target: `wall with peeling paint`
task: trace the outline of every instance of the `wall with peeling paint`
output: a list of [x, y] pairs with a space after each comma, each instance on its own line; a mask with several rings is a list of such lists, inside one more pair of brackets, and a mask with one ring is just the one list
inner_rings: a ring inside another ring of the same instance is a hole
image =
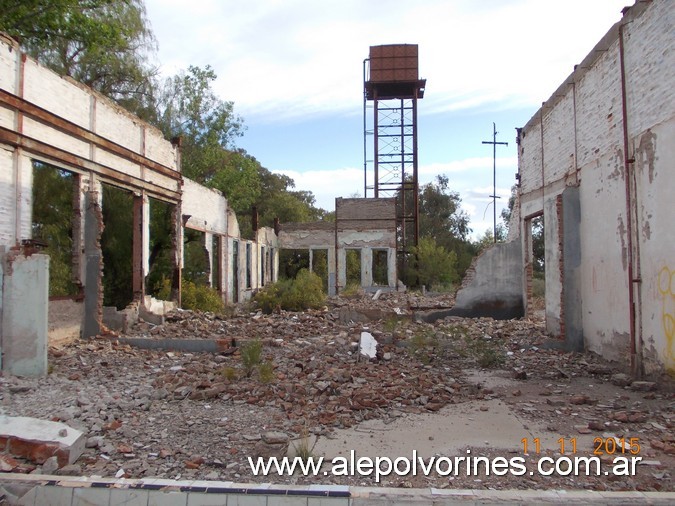
[[[545, 229], [546, 303], [547, 330], [553, 335], [572, 340], [579, 338], [579, 328], [586, 348], [632, 367], [635, 373], [675, 372], [675, 235], [672, 229], [675, 150], [675, 45], [671, 27], [675, 26], [675, 11], [668, 0], [657, 0], [633, 5], [518, 134], [520, 187], [518, 193], [517, 230], [524, 249], [523, 272], [528, 272], [526, 220], [543, 212]], [[578, 194], [561, 198], [565, 188], [578, 188]], [[578, 225], [564, 222], [564, 216], [575, 217], [580, 216]], [[632, 297], [636, 311], [632, 314], [629, 301]], [[565, 208], [578, 205], [578, 211]]]

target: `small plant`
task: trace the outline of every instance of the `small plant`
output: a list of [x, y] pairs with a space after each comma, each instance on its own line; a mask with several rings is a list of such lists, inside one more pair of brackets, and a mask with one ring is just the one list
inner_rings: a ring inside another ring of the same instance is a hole
[[412, 353], [419, 358], [422, 363], [426, 365], [430, 363], [432, 359], [432, 354], [438, 343], [436, 337], [428, 331], [416, 332], [409, 341], [409, 347]]
[[396, 317], [390, 317], [385, 320], [385, 321], [383, 325], [383, 329], [385, 332], [393, 334], [396, 330], [397, 327], [399, 323], [399, 319]]
[[272, 382], [274, 378], [274, 364], [270, 361], [266, 361], [258, 366], [258, 372], [259, 378], [261, 382], [267, 384]]
[[246, 343], [241, 347], [240, 351], [242, 363], [246, 377], [250, 377], [256, 367], [261, 363], [262, 357], [262, 344], [259, 339], [255, 339]]
[[472, 356], [474, 356], [479, 366], [483, 368], [496, 368], [503, 364], [505, 359], [503, 353], [498, 349], [498, 345], [491, 340], [483, 338], [475, 338], [477, 339], [467, 340], [467, 345]]
[[295, 457], [300, 458], [303, 462], [307, 462], [314, 457], [313, 451], [318, 441], [318, 437], [310, 446], [310, 439], [309, 432], [306, 426], [303, 429], [300, 440], [296, 443], [294, 443]]
[[220, 368], [219, 374], [229, 381], [233, 381], [237, 379], [237, 370], [233, 367], [228, 366], [221, 369]]

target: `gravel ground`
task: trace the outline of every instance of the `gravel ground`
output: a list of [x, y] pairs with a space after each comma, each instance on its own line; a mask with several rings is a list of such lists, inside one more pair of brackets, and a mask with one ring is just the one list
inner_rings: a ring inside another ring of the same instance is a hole
[[[125, 336], [152, 339], [228, 339], [233, 346], [218, 354], [136, 349], [110, 336], [49, 348], [50, 375], [39, 379], [0, 376], [0, 413], [61, 421], [85, 433], [88, 447], [77, 463], [57, 471], [63, 474], [229, 480], [241, 482], [376, 484], [371, 477], [304, 477], [299, 473], [284, 477], [253, 477], [247, 457], [285, 455], [290, 439], [292, 448], [317, 438], [339, 438], [347, 429], [372, 420], [394, 421], [426, 415], [441, 417], [452, 406], [498, 399], [523, 421], [545, 426], [549, 437], [638, 438], [642, 460], [636, 476], [544, 477], [530, 473], [538, 456], [559, 454], [558, 448], [541, 448], [541, 454], [524, 455], [511, 448], [467, 447], [475, 456], [523, 458], [528, 470], [524, 476], [481, 476], [390, 476], [379, 483], [384, 486], [428, 486], [460, 488], [585, 488], [597, 490], [674, 490], [672, 472], [675, 457], [673, 381], [665, 377], [653, 382], [633, 382], [613, 365], [592, 354], [565, 353], [550, 347], [542, 321], [449, 318], [432, 324], [413, 323], [409, 317], [412, 307], [444, 307], [448, 299], [411, 299], [399, 294], [384, 295], [377, 302], [366, 298], [333, 301], [325, 310], [304, 313], [242, 314], [225, 317], [178, 310], [160, 327], [141, 322]], [[359, 354], [358, 339], [367, 330], [379, 341], [377, 357], [369, 360]], [[259, 361], [246, 369], [244, 357], [252, 341], [263, 345]], [[16, 472], [42, 472], [42, 465], [22, 461]], [[452, 439], [452, 430], [437, 435], [439, 441]], [[593, 447], [579, 448], [579, 455], [592, 455]], [[615, 456], [606, 454], [602, 455], [603, 467]]]

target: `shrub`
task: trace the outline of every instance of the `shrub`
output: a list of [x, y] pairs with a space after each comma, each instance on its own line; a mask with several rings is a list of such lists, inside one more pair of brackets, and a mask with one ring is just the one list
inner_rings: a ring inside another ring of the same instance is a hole
[[224, 304], [218, 291], [208, 286], [202, 285], [198, 285], [191, 281], [187, 281], [183, 283], [181, 294], [181, 304], [184, 309], [197, 310], [208, 312], [221, 313], [224, 309]]
[[282, 280], [267, 286], [256, 294], [253, 300], [263, 312], [268, 313], [273, 311], [278, 307], [285, 310], [294, 311], [300, 311], [312, 308], [316, 309], [322, 307], [325, 303], [326, 296], [323, 290], [323, 284], [321, 278], [315, 274], [305, 269], [301, 269], [298, 273], [297, 277], [292, 280]]

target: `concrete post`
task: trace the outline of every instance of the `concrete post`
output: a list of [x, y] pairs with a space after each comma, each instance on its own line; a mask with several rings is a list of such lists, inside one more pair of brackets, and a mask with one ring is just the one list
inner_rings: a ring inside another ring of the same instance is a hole
[[389, 248], [387, 254], [387, 265], [388, 283], [388, 287], [395, 288], [397, 284], [396, 257], [396, 248]]
[[2, 369], [14, 375], [34, 377], [47, 375], [47, 362], [49, 280], [49, 255], [34, 254], [27, 256], [11, 252], [0, 254], [0, 277], [2, 288], [0, 292], [0, 353], [3, 358]]
[[133, 203], [133, 256], [132, 260], [133, 270], [133, 291], [135, 300], [142, 300], [145, 290], [145, 278], [149, 271], [149, 201], [144, 192], [140, 195], [134, 196]]
[[82, 328], [82, 338], [94, 337], [99, 334], [101, 330], [103, 306], [103, 258], [100, 242], [103, 225], [102, 209], [98, 191], [88, 191], [85, 195], [85, 226], [84, 234], [85, 242], [84, 246], [85, 266], [85, 285], [84, 312]]
[[361, 259], [361, 286], [365, 288], [373, 286], [372, 266], [373, 260], [373, 252], [371, 248], [362, 248], [360, 253]]

